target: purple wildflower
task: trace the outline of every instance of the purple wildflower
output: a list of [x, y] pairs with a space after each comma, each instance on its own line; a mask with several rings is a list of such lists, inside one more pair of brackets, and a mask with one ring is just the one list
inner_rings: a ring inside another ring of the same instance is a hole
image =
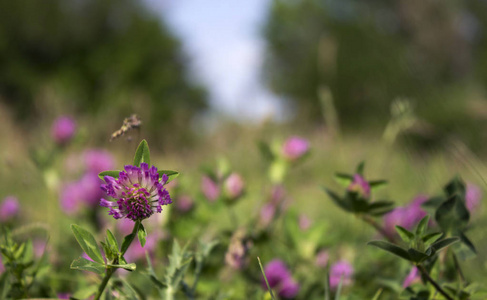
[[474, 212], [478, 207], [480, 203], [482, 197], [482, 193], [479, 187], [473, 184], [469, 183], [467, 183], [466, 187], [466, 191], [465, 200], [467, 209], [471, 212]]
[[342, 261], [337, 262], [331, 266], [330, 271], [330, 288], [332, 289], [336, 289], [341, 281], [342, 282], [342, 286], [346, 286], [351, 284], [352, 282], [352, 278], [354, 271], [353, 266], [352, 268], [351, 264], [346, 261], [342, 260]]
[[18, 215], [20, 207], [19, 203], [16, 197], [12, 196], [7, 196], [3, 201], [1, 205], [0, 206], [0, 222], [6, 222], [14, 218]]
[[323, 268], [325, 268], [328, 264], [329, 259], [329, 255], [328, 251], [324, 250], [320, 250], [316, 255], [315, 262], [316, 266]]
[[361, 196], [366, 199], [370, 198], [371, 190], [369, 183], [360, 175], [356, 173], [353, 177], [353, 179], [352, 183], [348, 186], [348, 191], [355, 192], [356, 192]]
[[104, 150], [91, 149], [83, 152], [83, 160], [86, 166], [86, 170], [89, 172], [95, 173], [97, 174], [103, 171], [113, 169], [115, 165], [113, 156], [108, 152]]
[[279, 293], [278, 294], [280, 297], [290, 299], [288, 298], [293, 298], [298, 294], [300, 286], [299, 285], [293, 278], [289, 277], [283, 281], [280, 287]]
[[140, 167], [129, 165], [124, 167], [125, 171], [120, 171], [118, 180], [108, 175], [104, 179], [107, 184], [102, 184], [102, 189], [106, 194], [114, 199], [114, 201], [107, 200], [102, 198], [100, 202], [100, 206], [110, 208], [109, 212], [115, 219], [126, 218], [136, 221], [146, 219], [156, 212], [158, 213], [162, 212], [162, 206], [167, 205], [172, 203], [170, 196], [164, 186], [169, 178], [164, 174], [160, 181], [157, 168], [153, 166], [150, 169], [147, 163], [142, 163]]
[[51, 128], [51, 135], [56, 143], [61, 145], [65, 144], [71, 140], [75, 133], [76, 129], [76, 124], [73, 119], [67, 116], [61, 116], [55, 120]]
[[420, 278], [418, 270], [416, 266], [413, 266], [413, 267], [403, 282], [402, 286], [403, 288], [407, 288], [409, 286], [414, 282], [419, 280]]
[[[284, 262], [278, 259], [274, 259], [265, 266], [264, 271], [270, 287], [272, 288], [276, 288], [280, 297], [285, 298], [292, 298], [296, 296], [299, 291], [299, 285], [292, 277], [292, 276]], [[262, 278], [261, 283], [264, 289], [267, 289], [267, 286], [263, 277]]]
[[298, 159], [308, 152], [309, 148], [309, 142], [305, 139], [295, 136], [288, 138], [285, 142], [282, 148], [282, 152], [284, 157], [289, 160], [293, 161]]
[[239, 174], [235, 173], [233, 173], [227, 177], [224, 183], [225, 191], [227, 196], [232, 200], [234, 200], [238, 198], [242, 195], [244, 188], [244, 182], [242, 178]]
[[57, 296], [58, 299], [70, 299], [71, 294], [69, 293], [58, 293]]
[[385, 229], [392, 237], [395, 233], [395, 226], [398, 225], [410, 230], [425, 216], [426, 216], [426, 212], [421, 208], [421, 204], [427, 200], [427, 196], [420, 195], [415, 198], [408, 206], [402, 207], [398, 207], [384, 216], [384, 225]]
[[214, 181], [208, 176], [203, 176], [201, 182], [201, 188], [204, 195], [210, 202], [213, 202], [217, 200], [217, 199], [220, 195], [220, 189], [217, 183]]

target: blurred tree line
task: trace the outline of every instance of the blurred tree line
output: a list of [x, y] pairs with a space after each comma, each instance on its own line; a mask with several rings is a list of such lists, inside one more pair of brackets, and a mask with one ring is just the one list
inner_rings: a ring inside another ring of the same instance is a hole
[[366, 1], [348, 0], [275, 0], [272, 4], [269, 17], [264, 29], [268, 47], [265, 70], [269, 85], [281, 96], [294, 100], [301, 116], [317, 121], [322, 120], [322, 108], [318, 94], [319, 87], [325, 86], [330, 88], [342, 125], [349, 129], [369, 127], [383, 128], [390, 116], [389, 105], [397, 97], [407, 97], [413, 102], [417, 115], [424, 120], [430, 130], [422, 130], [434, 133], [432, 140], [446, 132], [460, 135], [476, 146], [481, 146], [486, 136], [479, 126], [487, 125], [487, 105], [485, 89], [487, 82], [487, 42], [485, 34], [487, 27], [487, 2], [482, 0], [454, 1], [397, 0], [393, 1], [377, 0]]
[[[16, 0], [12, 1], [0, 1], [0, 100], [6, 103], [24, 123], [34, 124], [35, 120], [52, 111], [60, 113], [70, 113], [93, 120], [100, 120], [98, 125], [103, 128], [103, 138], [109, 139], [107, 134], [121, 125], [123, 118], [135, 112], [142, 116], [144, 127], [153, 138], [160, 140], [165, 136], [161, 132], [180, 132], [186, 130], [193, 115], [206, 107], [206, 91], [189, 80], [186, 66], [188, 59], [182, 56], [179, 42], [170, 32], [159, 16], [153, 14], [139, 0]], [[46, 93], [55, 95], [58, 100], [43, 100]]]

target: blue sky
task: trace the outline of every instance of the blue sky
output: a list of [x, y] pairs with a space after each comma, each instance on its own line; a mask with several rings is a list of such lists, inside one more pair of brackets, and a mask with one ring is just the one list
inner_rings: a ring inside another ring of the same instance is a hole
[[265, 49], [265, 45], [260, 33], [262, 24], [265, 19], [271, 0], [179, 0], [175, 1], [165, 0], [145, 0], [157, 13], [163, 17], [182, 41], [185, 50], [191, 61], [192, 70], [197, 80], [203, 83], [209, 89], [212, 107], [221, 112], [245, 121], [250, 120], [258, 120], [269, 117], [276, 119], [282, 119], [284, 115], [279, 99], [268, 90], [262, 82], [261, 70]]

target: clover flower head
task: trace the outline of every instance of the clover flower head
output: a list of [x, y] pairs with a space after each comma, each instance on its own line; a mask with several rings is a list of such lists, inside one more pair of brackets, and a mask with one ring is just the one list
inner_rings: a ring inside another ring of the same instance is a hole
[[66, 116], [61, 116], [55, 120], [51, 128], [51, 135], [53, 139], [56, 143], [61, 145], [65, 144], [71, 140], [74, 135], [76, 131], [76, 124], [74, 120], [70, 117]]
[[140, 221], [149, 217], [153, 214], [162, 212], [162, 206], [167, 205], [172, 203], [169, 193], [164, 186], [168, 180], [167, 174], [163, 174], [160, 181], [156, 166], [149, 167], [147, 163], [141, 163], [140, 167], [129, 165], [125, 166], [124, 171], [120, 171], [118, 180], [108, 175], [104, 177], [106, 184], [102, 184], [101, 188], [108, 196], [113, 198], [113, 200], [101, 199], [100, 205], [104, 207], [110, 208], [109, 213], [116, 219], [127, 218], [133, 221]]
[[[284, 262], [278, 259], [274, 259], [267, 264], [264, 269], [270, 288], [276, 288], [280, 297], [285, 298], [294, 298], [298, 294], [300, 286], [295, 280], [290, 272]], [[264, 278], [262, 277], [261, 283], [264, 289], [268, 289], [267, 288]]]
[[305, 139], [304, 139], [300, 137], [294, 136], [289, 138], [288, 138], [283, 145], [282, 150], [282, 152], [285, 158], [290, 160], [292, 161], [296, 160], [300, 158], [309, 151], [309, 142]]
[[348, 262], [344, 260], [337, 262], [331, 266], [330, 271], [330, 285], [331, 289], [336, 289], [340, 283], [341, 280], [343, 286], [351, 285], [352, 281], [352, 277], [354, 272], [352, 265]]
[[367, 199], [369, 198], [371, 193], [371, 189], [369, 184], [364, 178], [364, 177], [358, 174], [354, 174], [353, 179], [353, 180], [349, 186], [348, 185], [348, 190], [352, 192], [356, 192], [363, 197]]
[[16, 197], [12, 196], [7, 196], [3, 201], [0, 206], [0, 222], [7, 221], [11, 220], [19, 214], [20, 206], [20, 205]]

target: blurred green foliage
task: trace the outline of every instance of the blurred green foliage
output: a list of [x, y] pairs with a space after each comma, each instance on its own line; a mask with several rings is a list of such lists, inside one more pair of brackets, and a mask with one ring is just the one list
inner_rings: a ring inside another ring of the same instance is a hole
[[186, 69], [187, 60], [181, 53], [181, 45], [161, 19], [148, 10], [141, 1], [129, 0], [116, 1], [110, 0], [99, 0], [77, 1], [53, 0], [39, 1], [21, 0], [17, 1], [0, 1], [0, 99], [8, 104], [15, 112], [18, 118], [25, 121], [34, 119], [52, 108], [52, 100], [46, 104], [41, 100], [44, 94], [52, 90], [59, 99], [55, 104], [63, 107], [55, 109], [62, 113], [75, 113], [79, 115], [104, 116], [114, 122], [109, 128], [114, 130], [121, 125], [122, 119], [133, 113], [141, 114], [145, 127], [154, 138], [160, 139], [162, 135], [156, 135], [155, 130], [171, 124], [171, 130], [185, 129], [193, 114], [206, 107], [206, 91], [190, 81]]
[[[345, 128], [382, 128], [388, 119], [390, 103], [397, 97], [406, 97], [412, 99], [417, 113], [435, 130], [434, 139], [445, 133], [455, 133], [479, 145], [481, 135], [474, 129], [485, 124], [486, 100], [484, 88], [487, 78], [487, 44], [483, 33], [487, 28], [487, 3], [483, 1], [397, 1], [313, 0], [277, 0], [272, 3], [270, 14], [264, 32], [268, 44], [267, 71], [270, 86], [277, 93], [294, 100], [301, 115], [319, 122], [323, 114], [318, 95], [319, 88], [325, 86], [330, 87], [339, 116]], [[423, 135], [427, 135], [432, 131], [422, 128]]]

